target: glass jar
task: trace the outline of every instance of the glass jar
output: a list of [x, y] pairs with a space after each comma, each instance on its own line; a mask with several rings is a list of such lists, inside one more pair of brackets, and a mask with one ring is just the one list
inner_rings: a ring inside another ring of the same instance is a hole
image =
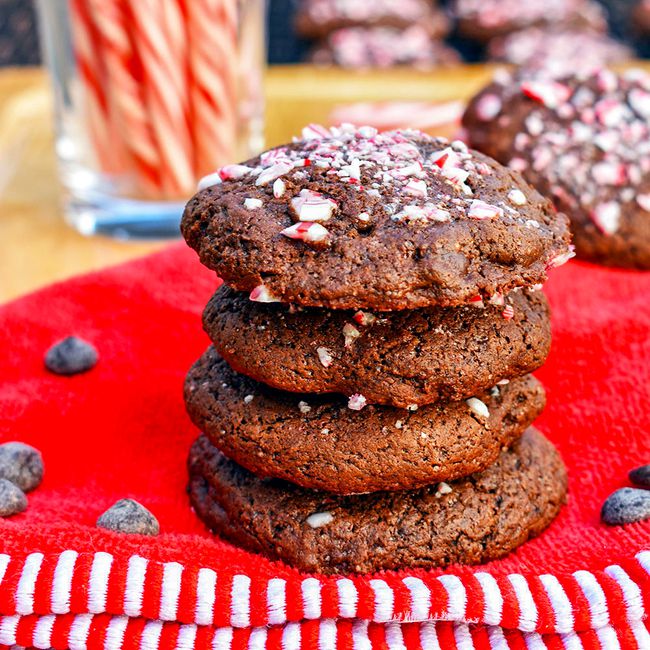
[[198, 179], [226, 164], [246, 159], [263, 149], [263, 73], [265, 62], [265, 0], [39, 0], [38, 7], [44, 54], [54, 83], [56, 148], [65, 195], [66, 219], [83, 234], [106, 234], [123, 238], [176, 236], [184, 203], [194, 193]]

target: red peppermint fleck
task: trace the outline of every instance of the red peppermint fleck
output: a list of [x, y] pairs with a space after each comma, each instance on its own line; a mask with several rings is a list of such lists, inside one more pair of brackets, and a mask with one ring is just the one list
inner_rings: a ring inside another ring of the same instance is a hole
[[504, 306], [505, 304], [505, 299], [504, 295], [498, 292], [491, 296], [489, 300], [490, 304], [492, 304], [498, 306]]
[[286, 174], [294, 168], [294, 163], [287, 160], [281, 160], [261, 172], [256, 181], [256, 185], [259, 186], [265, 185]]
[[293, 210], [300, 221], [314, 222], [317, 221], [328, 221], [338, 207], [336, 202], [320, 193], [306, 189], [302, 189], [298, 196], [292, 198], [291, 203]]
[[482, 308], [484, 307], [484, 303], [483, 299], [481, 295], [477, 295], [469, 299], [468, 303], [474, 306]]
[[223, 167], [219, 169], [218, 173], [221, 179], [224, 180], [239, 179], [253, 171], [252, 168], [243, 165], [235, 164], [231, 164]]
[[281, 234], [289, 238], [304, 241], [310, 243], [319, 243], [325, 241], [330, 233], [326, 228], [319, 224], [314, 222], [301, 222], [293, 225], [282, 230], [280, 233]]
[[372, 313], [366, 312], [359, 310], [354, 314], [353, 318], [359, 325], [366, 326], [370, 325], [376, 321], [376, 317]]
[[348, 405], [348, 409], [355, 410], [359, 411], [363, 409], [367, 404], [367, 399], [361, 394], [354, 394], [349, 398]]
[[597, 183], [601, 185], [608, 185], [617, 186], [624, 185], [627, 179], [627, 175], [625, 165], [609, 161], [602, 161], [595, 164], [592, 168], [592, 174]]
[[526, 81], [521, 84], [521, 89], [524, 95], [538, 102], [551, 109], [555, 109], [561, 104], [569, 99], [571, 95], [571, 89], [567, 86], [555, 81], [546, 80], [542, 81]]
[[474, 199], [471, 204], [468, 213], [468, 217], [477, 220], [484, 220], [491, 219], [503, 216], [503, 209], [497, 206], [492, 205], [478, 199]]
[[428, 197], [427, 196], [427, 186], [425, 181], [420, 180], [410, 179], [404, 187], [404, 191], [412, 195], [424, 198]]
[[514, 310], [512, 306], [507, 304], [502, 312], [502, 315], [505, 320], [511, 320], [514, 316]]
[[252, 301], [263, 303], [269, 303], [280, 302], [280, 300], [275, 296], [272, 293], [266, 286], [262, 284], [253, 289], [248, 297]]
[[607, 98], [598, 102], [595, 107], [595, 113], [598, 120], [605, 126], [612, 127], [619, 125], [624, 120], [627, 109], [618, 99], [612, 98]]

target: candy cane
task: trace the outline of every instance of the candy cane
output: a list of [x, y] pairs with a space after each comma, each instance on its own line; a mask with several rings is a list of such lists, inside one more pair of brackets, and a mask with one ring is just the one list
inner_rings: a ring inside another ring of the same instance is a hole
[[192, 34], [189, 53], [191, 81], [190, 99], [191, 103], [196, 168], [199, 176], [207, 174], [219, 166], [232, 161], [235, 151], [236, 129], [236, 70], [233, 64], [237, 56], [237, 0], [190, 0], [187, 4], [188, 32]]
[[175, 60], [177, 53], [173, 51], [167, 32], [162, 4], [159, 0], [130, 0], [128, 4], [134, 29], [133, 40], [142, 68], [144, 95], [149, 116], [161, 158], [165, 189], [169, 195], [183, 195], [192, 191], [196, 176], [192, 165], [191, 142], [186, 101], [186, 89], [179, 86], [178, 75], [170, 74], [169, 67]]
[[158, 196], [162, 188], [160, 173], [160, 158], [149, 123], [148, 117], [140, 87], [134, 73], [134, 53], [128, 29], [127, 18], [121, 0], [86, 0], [100, 40], [96, 45], [101, 54], [107, 71], [106, 83], [108, 106], [112, 122], [127, 153], [130, 165], [128, 170], [133, 177], [136, 191], [144, 196]]

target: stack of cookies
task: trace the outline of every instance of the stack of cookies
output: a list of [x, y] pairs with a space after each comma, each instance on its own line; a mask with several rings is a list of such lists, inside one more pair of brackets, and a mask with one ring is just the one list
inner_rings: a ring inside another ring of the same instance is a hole
[[306, 127], [301, 139], [209, 176], [185, 210], [182, 227], [186, 240], [225, 282], [204, 311], [204, 327], [214, 344], [188, 373], [185, 396], [188, 413], [203, 433], [192, 448], [189, 460], [191, 502], [200, 518], [223, 538], [301, 569], [326, 573], [478, 563], [502, 556], [544, 529], [557, 514], [566, 496], [566, 474], [558, 452], [531, 424], [545, 407], [544, 389], [529, 373], [543, 364], [550, 347], [549, 309], [540, 288], [549, 269], [571, 258], [567, 221], [516, 173], [457, 142], [450, 143], [415, 131], [378, 132], [346, 125], [339, 128]]

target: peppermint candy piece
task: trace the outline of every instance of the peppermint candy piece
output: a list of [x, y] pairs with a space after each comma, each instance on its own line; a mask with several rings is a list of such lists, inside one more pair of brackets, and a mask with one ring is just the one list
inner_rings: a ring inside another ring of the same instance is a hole
[[601, 232], [606, 235], [611, 235], [617, 232], [620, 225], [621, 210], [619, 204], [613, 201], [604, 203], [598, 205], [589, 213], [592, 220]]
[[547, 270], [559, 267], [565, 264], [576, 255], [574, 246], [570, 244], [569, 251], [558, 255], [553, 258], [548, 262], [546, 266]]
[[570, 87], [555, 81], [545, 81], [526, 81], [522, 83], [520, 87], [524, 95], [542, 104], [548, 108], [554, 109], [569, 99], [572, 93]]
[[243, 177], [249, 174], [254, 171], [253, 169], [244, 165], [234, 164], [222, 167], [217, 171], [222, 181], [229, 180], [235, 180]]
[[284, 229], [280, 233], [280, 234], [292, 239], [304, 241], [310, 243], [317, 243], [325, 241], [329, 235], [329, 231], [320, 224], [312, 222], [301, 222]]
[[506, 305], [503, 310], [502, 313], [502, 317], [506, 320], [510, 320], [514, 318], [514, 308], [510, 305]]
[[261, 208], [263, 205], [263, 200], [256, 198], [246, 198], [244, 201], [244, 205], [247, 210], [253, 210]]
[[474, 199], [471, 204], [468, 213], [468, 217], [477, 220], [485, 220], [492, 219], [503, 216], [503, 209], [499, 207], [485, 202], [479, 199]]
[[344, 342], [344, 347], [350, 349], [354, 341], [362, 335], [357, 328], [353, 325], [349, 323], [346, 323], [343, 328]]
[[363, 409], [367, 404], [367, 399], [361, 394], [354, 394], [349, 398], [348, 405], [348, 409], [355, 410], [359, 411]]
[[356, 322], [362, 326], [367, 326], [373, 324], [376, 320], [376, 316], [371, 313], [360, 310], [354, 314], [353, 318]]
[[489, 302], [490, 304], [498, 306], [504, 306], [505, 304], [505, 298], [503, 294], [497, 292], [492, 296], [490, 297]]
[[425, 181], [421, 180], [417, 180], [411, 179], [404, 187], [404, 191], [412, 195], [423, 198], [426, 198], [427, 196], [428, 189]]
[[275, 198], [280, 198], [285, 194], [286, 190], [286, 185], [282, 179], [279, 178], [274, 181], [273, 187], [273, 193]]
[[286, 174], [290, 171], [294, 169], [294, 163], [287, 160], [280, 160], [268, 168], [263, 170], [258, 177], [256, 181], [256, 186], [262, 186], [274, 181], [278, 178]]
[[218, 171], [211, 174], [207, 175], [200, 179], [197, 185], [197, 191], [199, 192], [204, 190], [210, 187], [221, 184], [222, 180], [220, 175]]
[[497, 95], [488, 93], [484, 95], [477, 101], [476, 108], [476, 114], [479, 120], [487, 122], [493, 120], [500, 112], [502, 108], [502, 101]]
[[489, 410], [486, 404], [475, 396], [466, 400], [466, 402], [472, 412], [478, 416], [487, 419], [490, 415]]
[[333, 357], [328, 349], [324, 347], [318, 347], [316, 350], [320, 363], [326, 368], [330, 367], [333, 361]]
[[263, 303], [271, 303], [280, 302], [280, 300], [275, 296], [272, 293], [266, 286], [262, 284], [254, 288], [249, 295], [249, 298], [251, 301]]
[[291, 206], [297, 217], [300, 221], [307, 222], [313, 222], [328, 221], [338, 207], [335, 201], [318, 192], [306, 189], [302, 189], [299, 194], [291, 199]]
[[511, 203], [518, 206], [522, 206], [526, 204], [527, 200], [525, 194], [521, 190], [517, 189], [512, 189], [508, 194], [508, 198]]
[[331, 133], [329, 129], [321, 125], [311, 123], [302, 129], [302, 138], [305, 140], [312, 140], [316, 139], [320, 140], [331, 136]]
[[650, 212], [650, 194], [639, 194], [636, 198], [638, 204], [645, 212]]

